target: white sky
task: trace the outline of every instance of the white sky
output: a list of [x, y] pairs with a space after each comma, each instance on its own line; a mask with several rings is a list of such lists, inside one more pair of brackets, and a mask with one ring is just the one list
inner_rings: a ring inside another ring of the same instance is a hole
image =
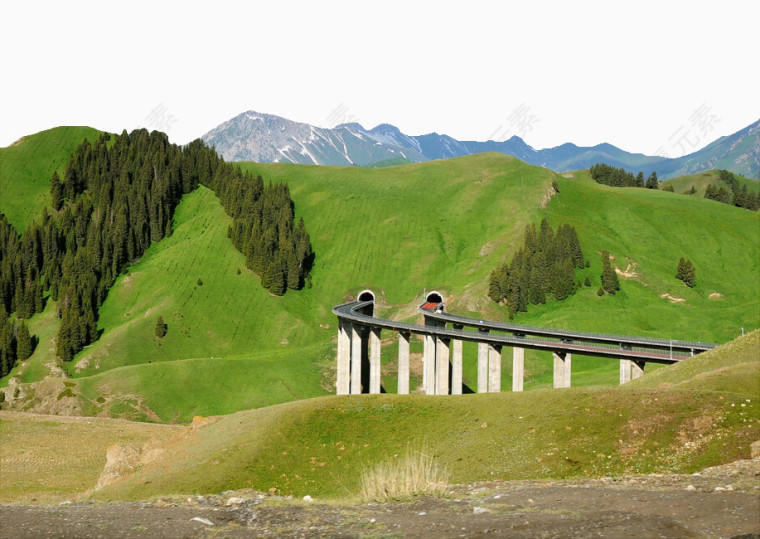
[[110, 131], [163, 127], [174, 143], [188, 142], [243, 111], [256, 110], [328, 128], [342, 121], [358, 121], [368, 128], [389, 122], [412, 136], [436, 131], [463, 140], [505, 139], [516, 133], [537, 149], [569, 142], [587, 146], [607, 141], [628, 151], [675, 156], [694, 151], [719, 136], [731, 134], [760, 118], [758, 55], [760, 4], [757, 0], [709, 2], [653, 1], [415, 2], [411, 0], [374, 2], [299, 1], [173, 3], [154, 0], [122, 2], [3, 2], [0, 8], [0, 146], [6, 146], [22, 136], [60, 125], [86, 125]]

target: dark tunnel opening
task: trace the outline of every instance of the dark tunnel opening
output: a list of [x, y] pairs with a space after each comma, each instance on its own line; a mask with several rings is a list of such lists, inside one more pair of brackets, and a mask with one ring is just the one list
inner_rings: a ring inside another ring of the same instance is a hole
[[441, 294], [435, 291], [431, 291], [433, 292], [428, 293], [426, 297], [426, 301], [429, 303], [442, 303], [443, 299]]
[[373, 292], [369, 290], [365, 290], [360, 293], [358, 297], [358, 301], [364, 302], [365, 301], [370, 301], [374, 302], [375, 300], [375, 296]]

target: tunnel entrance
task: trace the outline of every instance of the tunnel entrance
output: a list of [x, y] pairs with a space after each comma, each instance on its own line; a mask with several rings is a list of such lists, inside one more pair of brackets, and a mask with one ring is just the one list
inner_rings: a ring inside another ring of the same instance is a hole
[[432, 291], [425, 296], [425, 303], [420, 307], [425, 310], [434, 311], [438, 313], [442, 312], [444, 308], [443, 298], [441, 294], [435, 291]]
[[373, 292], [369, 290], [363, 290], [358, 296], [358, 301], [364, 302], [365, 301], [370, 301], [374, 302], [375, 300], [375, 296]]
[[431, 303], [442, 303], [443, 299], [441, 294], [435, 291], [431, 291], [433, 292], [428, 293], [426, 297], [426, 302]]
[[370, 290], [364, 290], [357, 295], [357, 301], [362, 302], [371, 302], [361, 308], [361, 312], [366, 315], [370, 316], [374, 316], [374, 309], [375, 297], [374, 293]]

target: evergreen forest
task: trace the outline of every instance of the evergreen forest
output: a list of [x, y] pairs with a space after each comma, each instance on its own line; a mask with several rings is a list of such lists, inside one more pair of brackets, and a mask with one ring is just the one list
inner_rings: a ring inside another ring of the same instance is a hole
[[510, 319], [518, 312], [527, 312], [527, 306], [546, 303], [548, 296], [561, 301], [573, 294], [580, 285], [575, 279], [575, 268], [584, 268], [586, 264], [576, 231], [572, 226], [563, 223], [555, 232], [546, 219], [543, 218], [537, 231], [535, 224], [526, 225], [523, 244], [511, 261], [493, 270], [489, 280], [489, 296], [494, 302], [506, 304]]
[[746, 185], [741, 185], [733, 173], [727, 170], [719, 170], [719, 176], [720, 180], [725, 183], [728, 189], [722, 185], [718, 186], [708, 185], [705, 191], [704, 198], [755, 211], [760, 210], [760, 196], [756, 192], [748, 190]]
[[[263, 180], [225, 162], [199, 139], [183, 147], [170, 143], [165, 133], [141, 129], [119, 135], [104, 134], [92, 143], [85, 139], [70, 156], [62, 179], [54, 172], [50, 182], [51, 206], [22, 234], [0, 213], [0, 376], [6, 375], [18, 360], [29, 353], [30, 342], [23, 320], [43, 310], [48, 299], [57, 301], [57, 314], [61, 322], [56, 340], [58, 356], [66, 361], [98, 338], [98, 311], [116, 278], [143, 255], [150, 244], [172, 234], [172, 215], [182, 196], [202, 184], [216, 192], [226, 212], [234, 219], [229, 234], [233, 243], [247, 258], [247, 266], [260, 274], [262, 285], [275, 295], [282, 295], [289, 289], [301, 289], [307, 281], [313, 259], [310, 239], [303, 220], [295, 222], [294, 207], [287, 184], [264, 185]], [[8, 317], [15, 312], [15, 322]]]

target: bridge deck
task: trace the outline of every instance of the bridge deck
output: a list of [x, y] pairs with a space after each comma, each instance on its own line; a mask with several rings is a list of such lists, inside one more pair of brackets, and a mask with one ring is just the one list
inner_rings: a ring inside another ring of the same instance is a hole
[[625, 344], [632, 346], [661, 347], [674, 348], [672, 350], [701, 352], [715, 348], [717, 344], [694, 341], [673, 340], [642, 337], [628, 336], [539, 327], [481, 320], [438, 311], [424, 304], [418, 308], [426, 316], [435, 320], [446, 323], [480, 328], [484, 330], [506, 331], [516, 334], [549, 337], [558, 337], [562, 339], [576, 339], [588, 342]]
[[[425, 315], [439, 322], [479, 328], [475, 331], [464, 329], [451, 329], [441, 326], [412, 324], [370, 316], [360, 311], [372, 305], [373, 301], [352, 301], [332, 308], [333, 313], [340, 318], [363, 326], [422, 335], [428, 335], [464, 341], [489, 343], [494, 346], [505, 346], [600, 357], [662, 363], [673, 363], [681, 361], [696, 353], [713, 348], [712, 344], [665, 340], [560, 330], [486, 321], [434, 312], [435, 307], [421, 310]], [[490, 331], [510, 331], [511, 335], [495, 333]]]

